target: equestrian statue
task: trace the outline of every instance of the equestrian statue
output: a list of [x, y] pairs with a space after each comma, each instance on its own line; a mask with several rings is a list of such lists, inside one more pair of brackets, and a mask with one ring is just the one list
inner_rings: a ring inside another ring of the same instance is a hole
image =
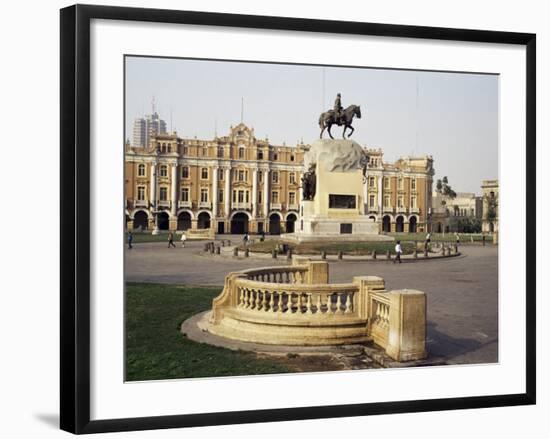
[[322, 113], [319, 118], [319, 125], [321, 129], [320, 137], [321, 139], [326, 128], [331, 139], [334, 139], [331, 133], [331, 129], [332, 125], [344, 126], [343, 135], [342, 133], [343, 138], [346, 138], [345, 134], [348, 128], [352, 131], [348, 134], [348, 138], [354, 133], [354, 128], [352, 127], [353, 117], [361, 118], [361, 113], [360, 106], [356, 105], [351, 105], [344, 109], [341, 103], [341, 94], [338, 92], [333, 109]]

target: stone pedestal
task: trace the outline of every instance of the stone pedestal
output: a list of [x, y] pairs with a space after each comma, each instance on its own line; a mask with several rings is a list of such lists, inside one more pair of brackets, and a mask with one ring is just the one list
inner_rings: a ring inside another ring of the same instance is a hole
[[315, 192], [313, 199], [301, 201], [300, 217], [295, 226], [295, 232], [281, 235], [283, 240], [298, 242], [337, 240], [342, 241], [369, 241], [392, 240], [392, 238], [379, 234], [379, 225], [365, 214], [364, 186], [365, 170], [369, 159], [360, 145], [352, 140], [316, 140], [311, 146], [304, 158], [304, 172], [315, 170]]

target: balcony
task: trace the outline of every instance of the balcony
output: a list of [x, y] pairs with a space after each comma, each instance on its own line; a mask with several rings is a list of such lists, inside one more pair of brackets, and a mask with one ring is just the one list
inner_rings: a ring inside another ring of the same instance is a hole
[[407, 213], [407, 208], [405, 207], [397, 207], [396, 210], [397, 213]]
[[391, 206], [384, 206], [383, 208], [383, 212], [386, 213], [392, 213], [394, 212], [394, 208]]
[[298, 211], [299, 209], [299, 205], [295, 203], [291, 204], [288, 205], [288, 210], [293, 210]]
[[160, 207], [165, 207], [169, 208], [171, 204], [172, 203], [168, 200], [160, 200], [157, 202], [157, 206]]
[[270, 208], [273, 210], [282, 210], [282, 204], [280, 203], [270, 203]]
[[208, 201], [200, 201], [199, 204], [199, 208], [202, 208], [211, 209], [212, 203]]
[[178, 208], [192, 208], [192, 202], [190, 201], [180, 201], [182, 200], [178, 201]]
[[410, 213], [414, 213], [419, 214], [420, 212], [420, 211], [419, 207], [412, 207], [409, 209]]
[[231, 205], [232, 209], [238, 210], [242, 210], [242, 209], [246, 210], [250, 210], [252, 206], [252, 203], [248, 202], [233, 202]]
[[134, 205], [136, 208], [139, 207], [148, 207], [149, 205], [149, 201], [147, 200], [134, 200]]

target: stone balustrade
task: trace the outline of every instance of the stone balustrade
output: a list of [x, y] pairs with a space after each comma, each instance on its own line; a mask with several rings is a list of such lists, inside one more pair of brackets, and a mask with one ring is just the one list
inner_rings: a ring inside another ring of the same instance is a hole
[[221, 294], [213, 300], [213, 305], [209, 320], [208, 331], [217, 335], [242, 341], [269, 344], [292, 345], [335, 345], [374, 342], [384, 349], [391, 358], [400, 361], [420, 359], [426, 356], [425, 342], [426, 334], [426, 296], [423, 292], [411, 290], [386, 291], [384, 279], [373, 276], [356, 276], [351, 283], [329, 284], [329, 264], [324, 261], [311, 261], [299, 257], [294, 259], [294, 265], [245, 270], [228, 274]]

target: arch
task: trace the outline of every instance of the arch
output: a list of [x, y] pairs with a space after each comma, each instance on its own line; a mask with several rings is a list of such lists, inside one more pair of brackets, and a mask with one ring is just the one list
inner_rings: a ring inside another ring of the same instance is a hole
[[132, 227], [135, 230], [147, 230], [148, 226], [148, 222], [149, 216], [146, 210], [140, 210], [139, 211], [135, 211], [131, 218], [132, 218], [133, 222]]
[[271, 217], [273, 215], [277, 215], [282, 222], [283, 218], [283, 215], [278, 211], [271, 211], [268, 216]]
[[373, 222], [376, 222], [376, 216], [372, 215], [371, 215], [367, 218]]
[[251, 214], [248, 212], [244, 210], [237, 210], [233, 212], [232, 212], [229, 218], [231, 220], [237, 215], [242, 213], [246, 215], [248, 220], [251, 220], [252, 218]]
[[294, 213], [288, 213], [286, 217], [286, 232], [289, 233], [294, 233], [295, 229], [295, 224], [297, 220], [297, 215]]
[[177, 230], [187, 230], [191, 228], [192, 224], [192, 216], [190, 212], [186, 211], [183, 211], [178, 214], [177, 219]]
[[249, 221], [249, 217], [248, 213], [243, 211], [235, 212], [231, 215], [230, 228], [231, 234], [243, 234], [248, 233]]
[[200, 229], [209, 229], [210, 227], [211, 220], [211, 216], [209, 212], [207, 211], [203, 211], [198, 214], [197, 219], [197, 228]]
[[417, 232], [417, 228], [418, 220], [417, 216], [414, 215], [409, 218], [409, 232], [411, 233], [415, 233]]
[[404, 218], [402, 215], [398, 215], [400, 216], [397, 216], [395, 222], [396, 226], [396, 232], [398, 233], [402, 233], [404, 230]]
[[272, 235], [279, 235], [281, 231], [281, 215], [277, 212], [273, 212], [269, 217], [269, 233]]
[[179, 209], [177, 212], [176, 216], [179, 217], [180, 214], [185, 212], [189, 214], [192, 220], [193, 218], [194, 220], [195, 216], [192, 210], [183, 208], [185, 209]]
[[385, 232], [390, 232], [391, 230], [391, 217], [388, 215], [384, 215], [383, 219], [382, 220], [382, 231]]
[[166, 211], [162, 211], [157, 213], [157, 226], [159, 230], [168, 230], [169, 228], [169, 215]]

